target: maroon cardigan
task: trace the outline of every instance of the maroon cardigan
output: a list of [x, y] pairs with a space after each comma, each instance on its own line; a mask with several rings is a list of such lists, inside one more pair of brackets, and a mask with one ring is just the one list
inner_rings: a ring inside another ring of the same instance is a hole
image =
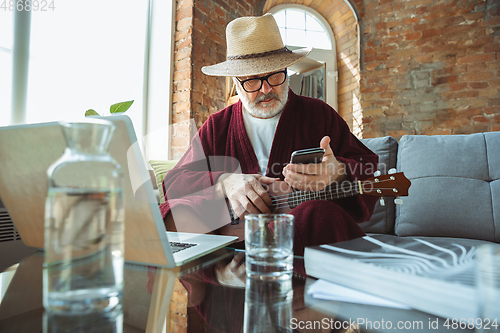
[[[222, 214], [220, 209], [214, 210], [214, 185], [220, 175], [226, 172], [241, 172], [245, 174], [254, 174], [259, 172], [258, 161], [244, 127], [241, 101], [210, 116], [194, 137], [191, 145], [174, 169], [168, 172], [163, 182], [163, 187], [166, 201], [160, 207], [163, 218], [169, 213], [171, 208], [181, 204], [190, 206], [201, 218], [217, 220], [215, 229], [229, 222], [227, 218], [210, 214]], [[289, 98], [278, 123], [268, 162], [267, 176], [283, 178], [281, 170], [289, 161], [291, 154], [295, 150], [318, 147], [323, 136], [328, 135], [331, 139], [330, 145], [337, 159], [345, 164], [350, 180], [362, 180], [370, 177], [377, 168], [378, 157], [365, 146], [351, 133], [347, 124], [330, 106], [320, 100], [296, 95], [289, 89]], [[355, 197], [337, 200], [335, 204], [345, 211], [356, 222], [369, 220], [377, 198], [360, 195]], [[223, 216], [228, 216], [226, 208]]]

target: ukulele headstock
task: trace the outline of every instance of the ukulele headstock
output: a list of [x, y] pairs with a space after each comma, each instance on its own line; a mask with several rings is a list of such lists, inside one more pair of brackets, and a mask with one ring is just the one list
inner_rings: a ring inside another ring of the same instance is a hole
[[411, 181], [406, 178], [404, 174], [401, 172], [386, 175], [382, 175], [374, 177], [361, 181], [362, 194], [380, 197], [389, 196], [408, 196], [408, 190], [411, 185]]

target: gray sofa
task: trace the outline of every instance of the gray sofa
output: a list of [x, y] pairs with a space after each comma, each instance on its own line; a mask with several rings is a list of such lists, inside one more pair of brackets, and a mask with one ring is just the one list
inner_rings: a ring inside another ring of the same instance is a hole
[[500, 132], [490, 132], [465, 135], [441, 135], [431, 136], [415, 135], [403, 136], [398, 143], [393, 137], [381, 137], [361, 140], [366, 146], [379, 155], [380, 159], [379, 170], [385, 175], [392, 168], [396, 168], [398, 172], [403, 172], [412, 183], [407, 197], [401, 197], [402, 205], [395, 205], [391, 198], [385, 198], [385, 207], [377, 203], [372, 219], [360, 225], [366, 233], [387, 234], [398, 236], [423, 236], [460, 238], [481, 240], [500, 243]]

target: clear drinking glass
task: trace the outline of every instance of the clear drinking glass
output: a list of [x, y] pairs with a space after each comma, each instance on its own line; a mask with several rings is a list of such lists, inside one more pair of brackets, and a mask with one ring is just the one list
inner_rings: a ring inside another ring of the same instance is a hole
[[121, 303], [123, 285], [124, 239], [123, 170], [107, 151], [115, 128], [114, 123], [101, 119], [91, 119], [78, 123], [60, 123], [67, 145], [64, 155], [48, 168], [49, 184], [45, 209], [45, 255], [43, 287], [43, 302], [46, 310], [62, 314], [79, 314], [111, 310]]
[[246, 261], [246, 268], [247, 276], [262, 279], [276, 279], [288, 277], [292, 275], [293, 265], [293, 258], [294, 216], [287, 214], [250, 214], [245, 216], [245, 239]]

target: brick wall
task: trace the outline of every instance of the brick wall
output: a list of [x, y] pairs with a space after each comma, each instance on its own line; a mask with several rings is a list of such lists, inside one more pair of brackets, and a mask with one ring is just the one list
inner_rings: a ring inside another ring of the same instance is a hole
[[[296, 3], [315, 9], [330, 23], [336, 39], [339, 77], [338, 87], [339, 113], [348, 123], [354, 133], [360, 137], [391, 135], [398, 138], [405, 134], [453, 134], [500, 130], [499, 60], [498, 56], [500, 37], [499, 1], [489, 0], [410, 0], [353, 0], [352, 6], [358, 16], [361, 32], [361, 54], [357, 54], [358, 33], [354, 13], [344, 1], [288, 0], [267, 0], [264, 12], [276, 5], [284, 3]], [[361, 72], [358, 60], [361, 55]]]
[[409, 1], [395, 0], [364, 0], [361, 8], [363, 25], [362, 48], [365, 56], [361, 76], [361, 97], [363, 112], [363, 136], [368, 137], [391, 135], [398, 138], [405, 134], [466, 134], [485, 131], [500, 131], [500, 58], [500, 2], [493, 0], [413, 0]]
[[[232, 20], [240, 16], [259, 15], [262, 5], [260, 0], [235, 1], [231, 0], [176, 0], [177, 8], [175, 35], [174, 76], [173, 108], [172, 121], [172, 159], [180, 158], [189, 145], [191, 137], [202, 124], [208, 119], [209, 115], [225, 107], [225, 77], [207, 76], [201, 72], [201, 67], [224, 61], [226, 57], [225, 26]], [[194, 118], [194, 122], [189, 120]]]
[[174, 65], [172, 107], [172, 131], [171, 136], [172, 159], [178, 159], [187, 148], [190, 142], [190, 120], [193, 116], [192, 107], [192, 87], [193, 77], [192, 65], [193, 35], [192, 37], [194, 14], [194, 0], [177, 0], [176, 5], [175, 42]]
[[[177, 0], [174, 77], [172, 158], [179, 158], [189, 145], [190, 137], [212, 113], [224, 107], [225, 79], [206, 76], [201, 73], [202, 66], [225, 60], [225, 26], [234, 18], [246, 15], [260, 15], [278, 4], [295, 3], [315, 9], [329, 22], [335, 37], [339, 76], [338, 88], [339, 114], [347, 121], [354, 133], [360, 137], [391, 135], [397, 138], [405, 134], [453, 134], [500, 130], [500, 62], [498, 54], [500, 47], [500, 0], [351, 0], [352, 8], [343, 0], [204, 0]], [[194, 119], [195, 127], [189, 124], [189, 119]]]

